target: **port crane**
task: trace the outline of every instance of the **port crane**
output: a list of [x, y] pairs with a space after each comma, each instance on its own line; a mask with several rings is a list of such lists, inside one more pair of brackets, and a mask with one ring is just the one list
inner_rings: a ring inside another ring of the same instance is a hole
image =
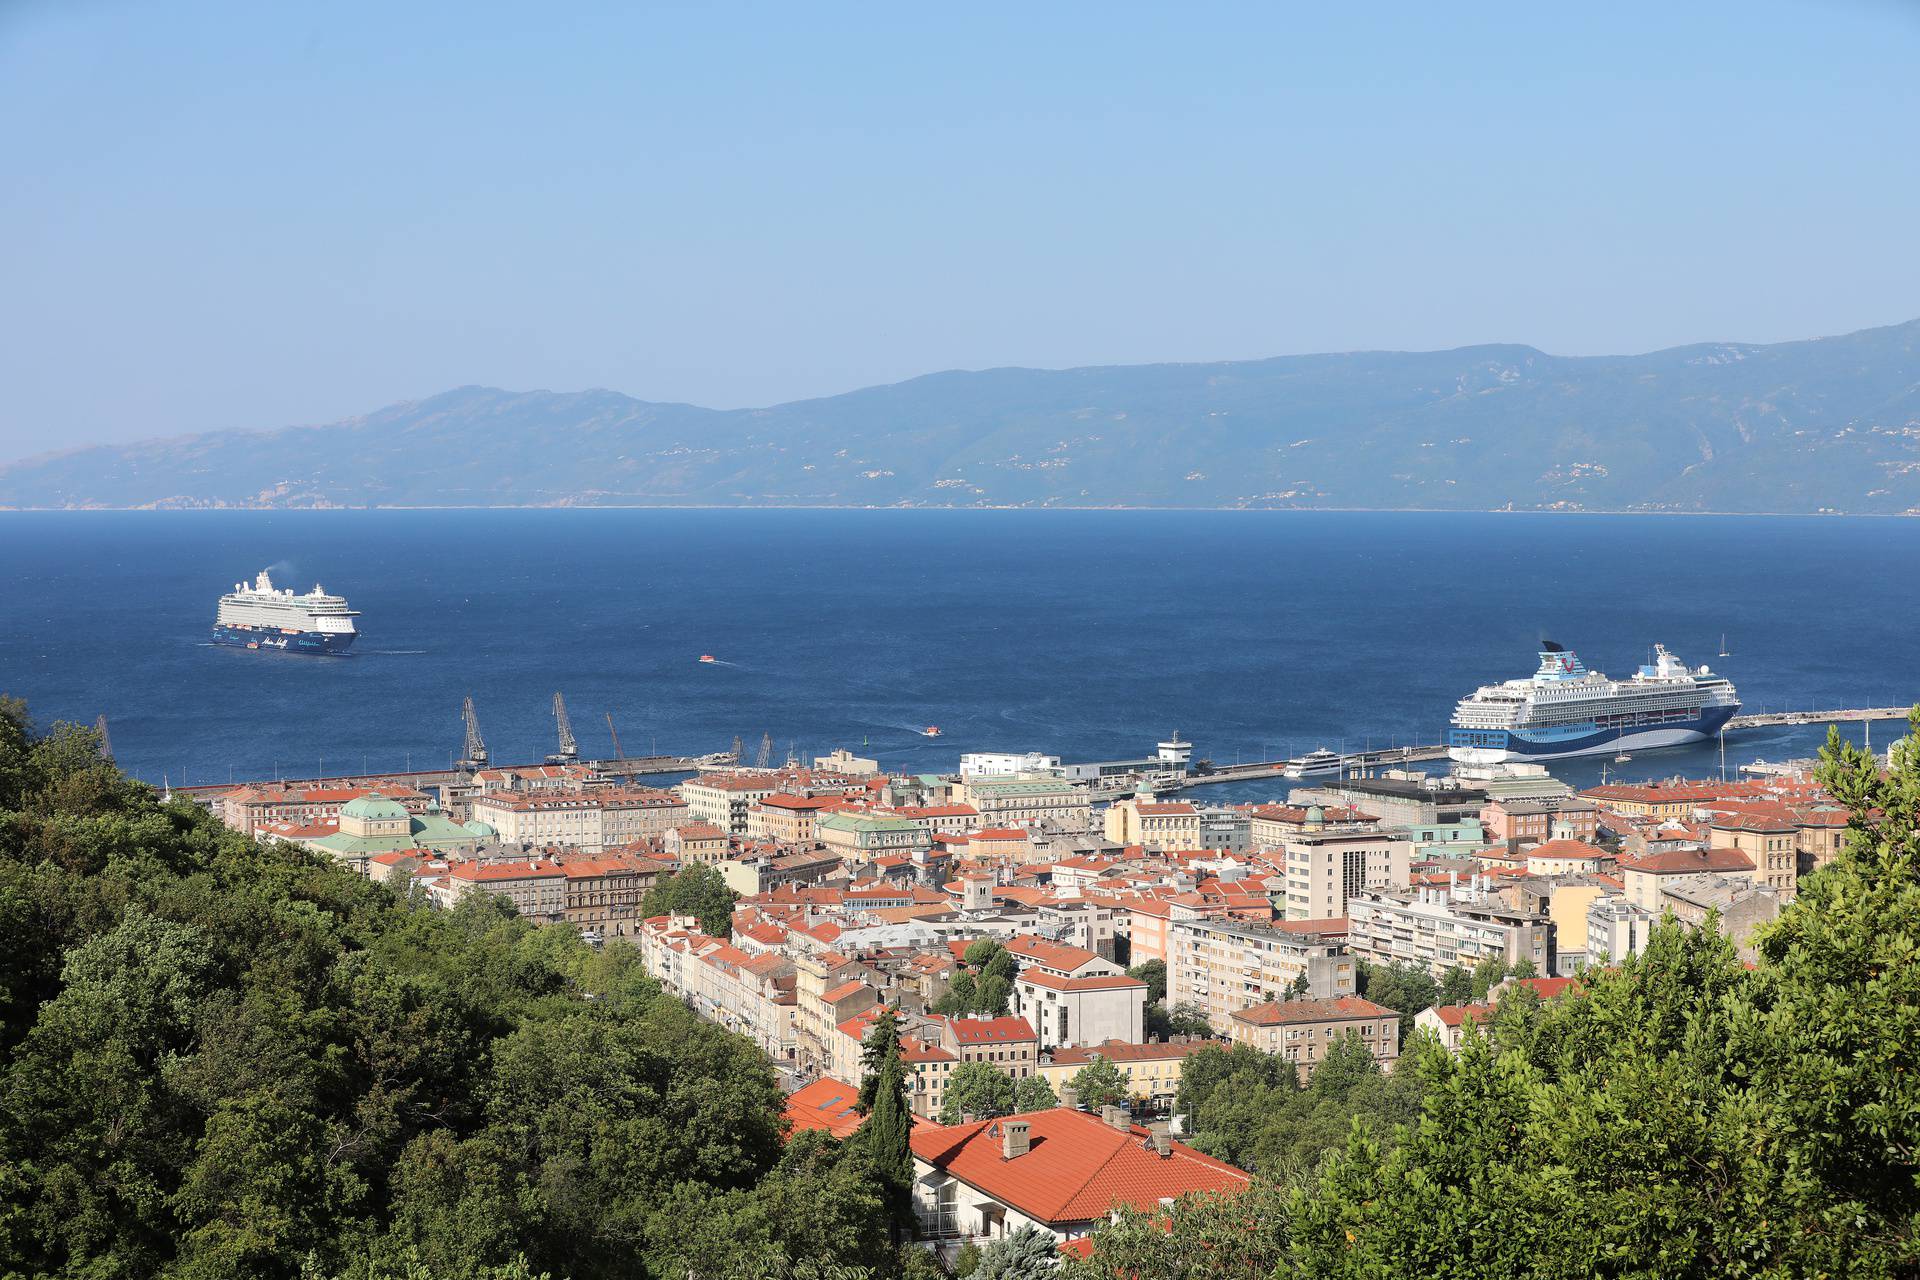
[[555, 691], [552, 701], [552, 712], [556, 722], [559, 749], [545, 758], [546, 764], [565, 765], [576, 763], [579, 758], [578, 747], [570, 723], [562, 693]]
[[472, 698], [468, 696], [464, 700], [462, 715], [465, 728], [465, 740], [463, 756], [457, 763], [460, 770], [470, 773], [486, 767], [489, 758], [487, 749], [481, 735]]
[[621, 760], [625, 758], [619, 738], [610, 713], [608, 711], [605, 717], [612, 740], [615, 760]]
[[103, 713], [96, 720], [96, 730], [98, 738], [98, 748], [101, 758], [109, 762], [113, 762], [114, 756], [106, 718]]
[[772, 749], [772, 742], [770, 733], [764, 733], [756, 758], [755, 768], [764, 770], [769, 767]]

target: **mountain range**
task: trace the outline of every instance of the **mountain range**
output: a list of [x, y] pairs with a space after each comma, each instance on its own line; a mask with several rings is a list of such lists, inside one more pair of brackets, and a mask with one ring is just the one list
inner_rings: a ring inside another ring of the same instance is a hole
[[1363, 352], [1227, 362], [945, 372], [819, 399], [735, 411], [639, 400], [607, 390], [518, 392], [470, 386], [327, 425], [227, 431], [83, 448], [0, 466], [0, 508], [636, 505], [1512, 509], [1920, 514], [1920, 320], [1836, 337], [1771, 344], [1699, 344], [1634, 356], [1562, 357], [1514, 344], [1424, 353]]

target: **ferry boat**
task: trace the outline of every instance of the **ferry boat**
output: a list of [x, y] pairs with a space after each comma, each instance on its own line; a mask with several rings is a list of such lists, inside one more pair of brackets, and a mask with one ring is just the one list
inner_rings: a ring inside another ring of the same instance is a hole
[[714, 655], [708, 654], [703, 654], [699, 656], [698, 661], [703, 664], [715, 664], [717, 660]]
[[318, 584], [306, 595], [297, 595], [290, 589], [275, 589], [268, 571], [261, 571], [251, 586], [240, 583], [220, 599], [213, 629], [214, 644], [313, 655], [344, 655], [358, 636], [353, 619], [359, 616], [342, 597], [325, 593]]
[[1712, 739], [1741, 708], [1733, 684], [1704, 665], [1690, 668], [1662, 645], [1654, 645], [1653, 658], [1628, 679], [1616, 680], [1587, 669], [1575, 653], [1547, 640], [1539, 652], [1540, 666], [1531, 677], [1484, 686], [1457, 703], [1447, 740], [1451, 759], [1464, 764], [1486, 764], [1618, 753], [1616, 759], [1633, 751], [1682, 745]]
[[1283, 776], [1295, 780], [1336, 775], [1341, 772], [1343, 756], [1322, 746], [1304, 755], [1288, 760], [1282, 770]]
[[929, 725], [920, 731], [922, 736], [931, 738], [941, 736], [942, 730], [937, 726]]

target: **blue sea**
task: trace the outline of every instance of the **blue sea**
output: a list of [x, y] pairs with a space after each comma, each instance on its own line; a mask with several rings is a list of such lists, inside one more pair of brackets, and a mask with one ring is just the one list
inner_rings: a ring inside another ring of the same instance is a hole
[[[500, 511], [0, 513], [0, 690], [26, 698], [38, 720], [108, 721], [118, 761], [140, 777], [183, 784], [446, 765], [462, 743], [461, 700], [471, 694], [495, 761], [536, 761], [553, 748], [552, 692], [563, 691], [584, 751], [611, 755], [610, 715], [628, 752], [704, 753], [771, 735], [775, 760], [848, 746], [897, 769], [950, 770], [963, 750], [1042, 750], [1080, 761], [1142, 754], [1176, 728], [1216, 763], [1440, 739], [1454, 701], [1483, 682], [1531, 673], [1540, 639], [1560, 640], [1599, 670], [1626, 675], [1657, 641], [1734, 679], [1749, 711], [1904, 704], [1920, 698], [1920, 520], [1383, 513], [516, 510]], [[279, 585], [344, 593], [364, 617], [352, 657], [306, 658], [211, 646], [207, 638], [219, 594], [270, 565]], [[1811, 754], [1823, 727], [1729, 734], [1728, 762]], [[1718, 767], [1713, 747], [1639, 753], [1626, 776], [1700, 775]], [[1278, 792], [1253, 784], [1194, 793], [1224, 800]], [[1555, 768], [1580, 785], [1598, 776], [1595, 760]]]

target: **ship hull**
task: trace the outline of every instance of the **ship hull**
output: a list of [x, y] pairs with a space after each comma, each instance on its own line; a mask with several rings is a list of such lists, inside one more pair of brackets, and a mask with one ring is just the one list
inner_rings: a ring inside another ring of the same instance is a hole
[[345, 656], [357, 637], [355, 633], [300, 631], [220, 623], [213, 626], [212, 639], [215, 644], [257, 650], [316, 656]]
[[1449, 734], [1449, 757], [1456, 762], [1471, 764], [1530, 762], [1660, 749], [1712, 740], [1739, 710], [1738, 704], [1707, 707], [1691, 720], [1653, 723], [1621, 729], [1613, 727], [1568, 731], [1547, 735], [1527, 731], [1452, 729]]

